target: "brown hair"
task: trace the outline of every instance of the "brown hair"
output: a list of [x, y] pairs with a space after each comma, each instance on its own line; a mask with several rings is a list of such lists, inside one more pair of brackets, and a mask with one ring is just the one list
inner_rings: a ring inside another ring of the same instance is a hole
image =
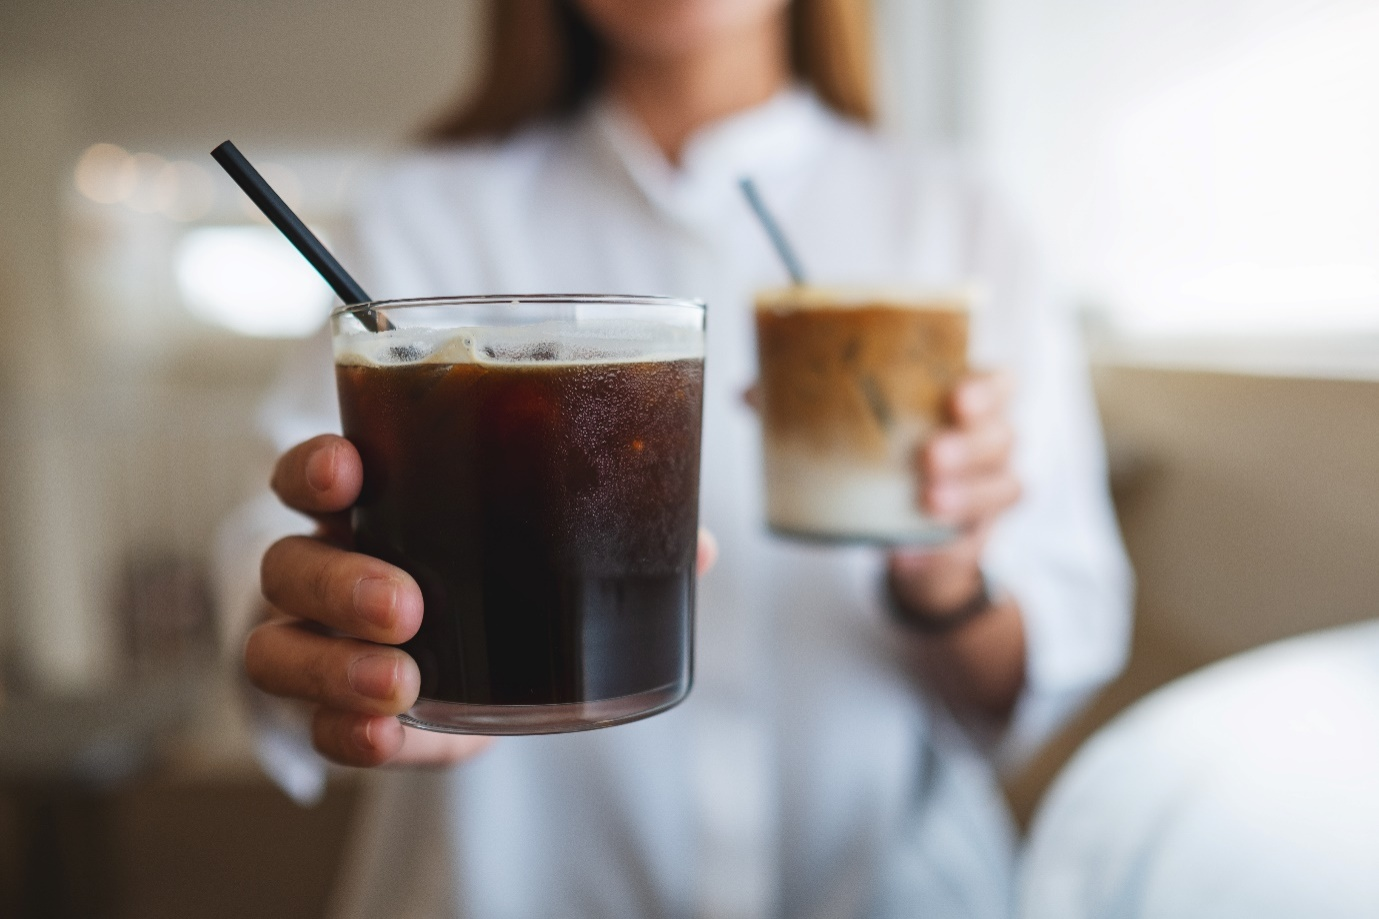
[[[474, 93], [466, 95], [422, 133], [423, 140], [438, 144], [505, 136], [532, 119], [572, 113], [598, 89], [605, 52], [602, 41], [570, 0], [497, 0], [491, 4], [485, 70]], [[869, 124], [875, 119], [869, 0], [793, 0], [788, 11], [792, 67], [797, 77], [812, 88], [821, 100], [840, 114]]]

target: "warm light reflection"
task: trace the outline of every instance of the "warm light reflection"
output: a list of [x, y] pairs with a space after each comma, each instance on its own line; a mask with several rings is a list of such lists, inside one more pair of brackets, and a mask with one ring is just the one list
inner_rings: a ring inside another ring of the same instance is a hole
[[206, 321], [242, 334], [259, 337], [305, 337], [318, 329], [328, 313], [332, 292], [295, 250], [273, 228], [254, 226], [222, 226], [192, 229], [183, 236], [175, 253], [174, 271], [179, 290], [189, 310]]
[[114, 204], [125, 200], [133, 193], [138, 181], [138, 171], [134, 158], [124, 149], [114, 144], [106, 143], [97, 143], [88, 148], [79, 159], [75, 171], [75, 183], [79, 192], [92, 201], [103, 204]]
[[[215, 204], [216, 190], [214, 179], [204, 167], [188, 161], [169, 161], [158, 155], [146, 152], [131, 153], [113, 143], [98, 143], [87, 149], [79, 159], [73, 176], [78, 191], [91, 201], [102, 204], [122, 203], [140, 214], [160, 214], [181, 222], [196, 220], [207, 215]], [[281, 178], [295, 198], [300, 198], [300, 185], [295, 176], [289, 173]]]

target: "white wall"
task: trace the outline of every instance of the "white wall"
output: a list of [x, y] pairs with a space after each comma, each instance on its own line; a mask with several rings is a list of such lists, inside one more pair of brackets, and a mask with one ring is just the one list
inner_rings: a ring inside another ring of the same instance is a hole
[[26, 71], [60, 77], [71, 88], [77, 144], [102, 140], [137, 145], [216, 143], [230, 135], [248, 142], [287, 142], [310, 146], [345, 144], [372, 147], [393, 144], [460, 87], [473, 71], [481, 5], [473, 0], [416, 0], [400, 5], [363, 0], [236, 0], [230, 3], [207, 0], [8, 0], [0, 6], [0, 72]]

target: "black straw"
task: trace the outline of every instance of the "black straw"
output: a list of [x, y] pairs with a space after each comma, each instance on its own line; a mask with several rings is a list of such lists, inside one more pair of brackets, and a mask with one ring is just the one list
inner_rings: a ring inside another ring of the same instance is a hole
[[743, 177], [739, 183], [743, 193], [769, 237], [772, 244], [795, 285], [802, 285], [806, 282], [801, 265], [779, 226], [766, 207], [751, 178]]
[[[371, 298], [273, 189], [231, 141], [227, 140], [210, 152], [213, 157], [259, 209], [318, 272], [345, 304], [351, 305], [369, 302]], [[370, 310], [359, 312], [359, 318], [371, 332], [390, 327], [386, 320]]]

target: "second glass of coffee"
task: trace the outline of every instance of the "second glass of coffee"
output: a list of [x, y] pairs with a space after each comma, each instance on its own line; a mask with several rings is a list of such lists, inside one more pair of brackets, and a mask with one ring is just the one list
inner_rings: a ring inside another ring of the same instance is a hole
[[502, 296], [373, 303], [336, 310], [332, 323], [344, 434], [359, 449], [366, 477], [354, 515], [355, 548], [406, 569], [421, 587], [425, 607], [419, 633], [403, 646], [421, 669], [421, 697], [402, 721], [431, 730], [501, 734], [548, 733], [618, 724], [659, 712], [682, 700], [690, 688], [702, 397], [704, 306], [700, 302], [644, 297], [582, 296]]
[[932, 432], [947, 423], [952, 389], [966, 372], [971, 294], [964, 289], [912, 293], [798, 286], [761, 292], [756, 299], [756, 317], [768, 522], [773, 531], [788, 536], [839, 542], [868, 542], [893, 545], [934, 545], [951, 539], [954, 531], [929, 517], [919, 508], [915, 454]]

